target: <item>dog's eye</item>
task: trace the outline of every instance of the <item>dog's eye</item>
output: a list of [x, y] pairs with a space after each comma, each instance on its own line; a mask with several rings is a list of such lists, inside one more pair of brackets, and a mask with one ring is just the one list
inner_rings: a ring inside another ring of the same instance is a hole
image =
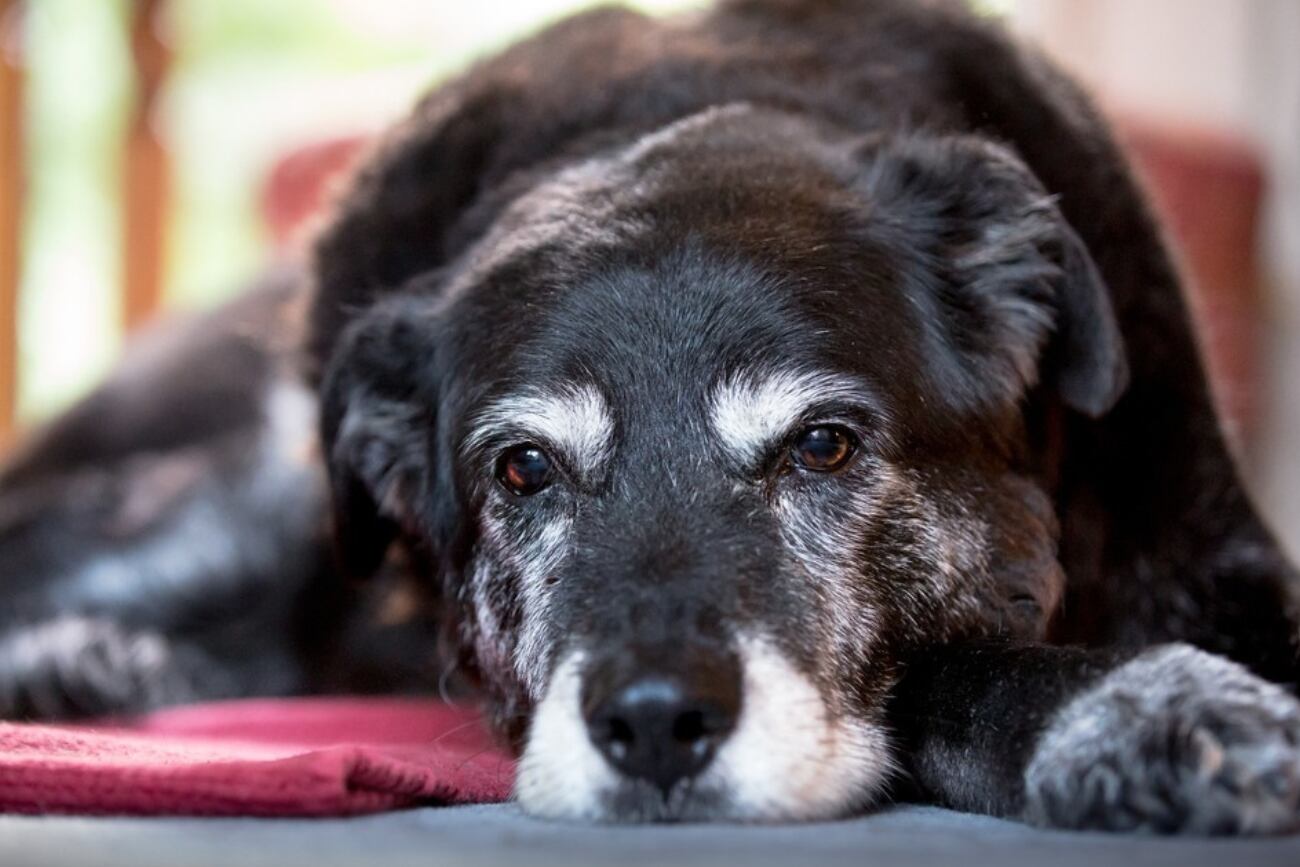
[[793, 444], [791, 451], [791, 459], [795, 465], [803, 469], [819, 472], [829, 472], [839, 469], [845, 465], [855, 452], [857, 445], [856, 439], [850, 431], [838, 425], [820, 425], [807, 428], [800, 432]]
[[505, 452], [500, 461], [497, 474], [499, 480], [508, 490], [519, 496], [529, 496], [539, 492], [550, 484], [552, 473], [552, 464], [545, 452], [538, 447], [532, 444], [517, 446]]

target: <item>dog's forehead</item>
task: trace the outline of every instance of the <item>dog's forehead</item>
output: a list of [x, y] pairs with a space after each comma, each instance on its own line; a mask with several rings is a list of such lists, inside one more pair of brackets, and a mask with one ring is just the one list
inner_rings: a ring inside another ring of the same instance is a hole
[[697, 417], [699, 409], [712, 404], [723, 381], [754, 383], [758, 372], [790, 371], [809, 367], [809, 360], [824, 357], [831, 334], [807, 318], [793, 290], [779, 279], [744, 263], [686, 245], [642, 263], [609, 269], [556, 295], [527, 340], [520, 343], [513, 354], [513, 379], [538, 382], [568, 382], [596, 387], [620, 413], [658, 416], [665, 423]]
[[[730, 465], [752, 466], [800, 420], [808, 420], [816, 408], [857, 406], [879, 416], [884, 403], [871, 378], [836, 352], [844, 349], [845, 334], [809, 318], [789, 285], [755, 268], [688, 246], [647, 263], [611, 269], [581, 284], [549, 294], [546, 307], [532, 316], [527, 334], [505, 342], [495, 355], [495, 385], [473, 417], [466, 443], [471, 447], [512, 433], [514, 439], [536, 438], [564, 453], [573, 467], [594, 472], [616, 452], [622, 457], [654, 453], [677, 452], [682, 461], [722, 453]], [[698, 444], [683, 451], [682, 443]]]
[[[917, 344], [911, 309], [891, 281], [890, 264], [865, 243], [851, 203], [838, 196], [825, 158], [805, 155], [744, 127], [751, 117], [740, 109], [694, 119], [653, 135], [617, 159], [589, 161], [528, 193], [508, 210], [470, 258], [451, 292], [468, 349], [463, 360], [478, 393], [537, 409], [543, 393], [550, 408], [533, 419], [592, 418], [580, 409], [596, 405], [574, 395], [599, 394], [610, 419], [588, 428], [630, 425], [649, 437], [705, 426], [729, 432], [740, 443], [738, 418], [753, 417], [755, 427], [770, 431], [813, 393], [844, 391], [844, 384], [875, 381], [881, 394], [894, 386]], [[738, 143], [717, 166], [716, 132], [729, 123]]]

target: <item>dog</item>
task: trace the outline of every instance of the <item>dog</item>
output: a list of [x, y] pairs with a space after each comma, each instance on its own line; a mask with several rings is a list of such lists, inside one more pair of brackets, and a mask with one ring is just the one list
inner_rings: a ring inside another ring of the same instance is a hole
[[533, 815], [583, 821], [806, 820], [842, 816], [887, 799], [917, 799], [1054, 827], [1211, 834], [1284, 832], [1300, 828], [1297, 576], [1249, 504], [1219, 430], [1175, 268], [1123, 155], [1086, 96], [1042, 58], [956, 4], [894, 0], [729, 0], [708, 11], [660, 19], [604, 8], [557, 23], [436, 89], [372, 148], [341, 193], [304, 269], [283, 271], [225, 309], [148, 337], [98, 391], [25, 444], [0, 479], [0, 562], [5, 563], [0, 639], [0, 716], [71, 717], [212, 697], [357, 689], [473, 691], [520, 758], [516, 797]]

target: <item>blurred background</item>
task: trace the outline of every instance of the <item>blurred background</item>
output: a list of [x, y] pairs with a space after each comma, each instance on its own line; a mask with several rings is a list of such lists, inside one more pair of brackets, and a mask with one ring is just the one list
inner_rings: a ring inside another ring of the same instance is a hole
[[[411, 0], [0, 0], [0, 437], [8, 440], [83, 394], [112, 362], [125, 335], [166, 311], [206, 307], [228, 297], [270, 260], [295, 254], [323, 191], [368, 135], [403, 113], [421, 91], [482, 54], [589, 3], [584, 0], [481, 0], [472, 4]], [[1300, 554], [1300, 50], [1300, 1], [1285, 0], [974, 0], [981, 14], [1000, 17], [1046, 49], [1090, 87], [1113, 118], [1150, 188], [1187, 272], [1219, 403], [1255, 496], [1294, 554]], [[659, 12], [701, 5], [697, 0], [642, 0], [629, 4]]]

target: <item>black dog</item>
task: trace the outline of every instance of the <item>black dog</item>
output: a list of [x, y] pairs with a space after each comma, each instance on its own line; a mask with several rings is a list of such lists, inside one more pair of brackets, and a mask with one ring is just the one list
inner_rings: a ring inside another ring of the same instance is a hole
[[[1058, 826], [1203, 832], [1272, 832], [1300, 827], [1300, 744], [1295, 577], [1243, 495], [1212, 410], [1176, 275], [1122, 157], [1086, 99], [1041, 60], [954, 6], [893, 0], [734, 0], [705, 15], [658, 21], [610, 9], [565, 21], [437, 90], [374, 149], [339, 202], [304, 281], [291, 277], [141, 351], [105, 387], [33, 442], [3, 479], [4, 618], [0, 625], [0, 711], [9, 716], [91, 713], [196, 697], [454, 682], [478, 686], [503, 733], [522, 751], [518, 797], [535, 814], [596, 819], [814, 818], [846, 813], [889, 792]], [[297, 384], [292, 335], [303, 333], [307, 387]]]

